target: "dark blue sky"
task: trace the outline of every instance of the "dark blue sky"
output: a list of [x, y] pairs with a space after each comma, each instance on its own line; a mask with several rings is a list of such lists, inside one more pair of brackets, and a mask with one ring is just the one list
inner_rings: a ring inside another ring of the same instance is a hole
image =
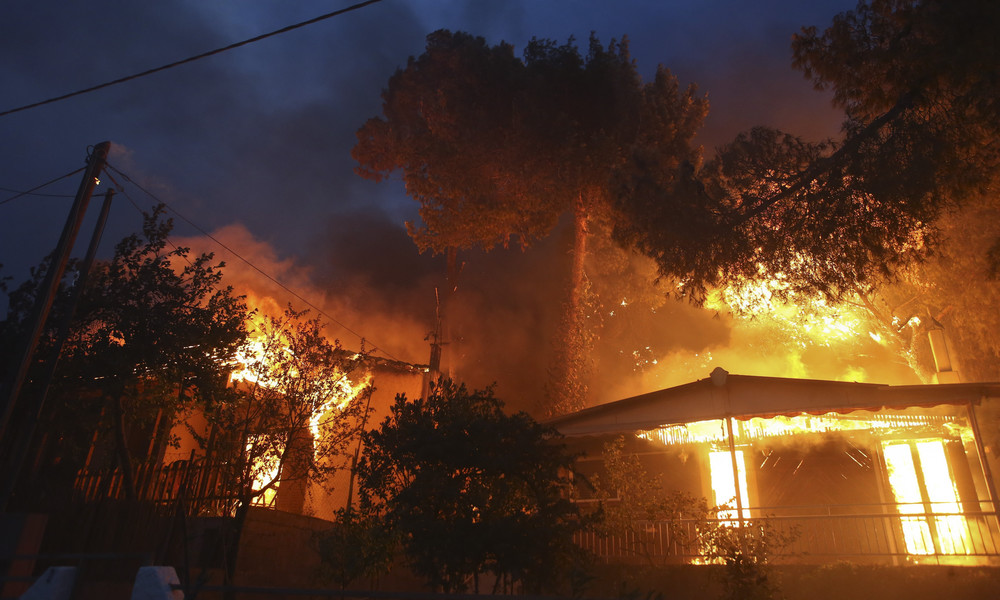
[[[394, 69], [422, 50], [425, 34], [439, 28], [460, 29], [520, 47], [533, 36], [564, 40], [572, 35], [584, 41], [592, 30], [603, 40], [627, 35], [641, 71], [650, 75], [658, 62], [670, 67], [684, 82], [696, 82], [713, 103], [704, 139], [708, 148], [755, 124], [778, 125], [811, 137], [835, 132], [837, 120], [825, 102], [789, 64], [789, 38], [802, 24], [826, 24], [835, 13], [852, 6], [843, 0], [822, 2], [713, 0], [694, 2], [634, 1], [420, 1], [386, 0], [379, 4], [214, 57], [91, 94], [0, 118], [0, 137], [4, 142], [0, 188], [27, 189], [81, 166], [87, 145], [108, 139], [116, 145], [110, 162], [144, 183], [209, 230], [237, 220], [284, 253], [301, 255], [327, 219], [357, 209], [384, 211], [395, 222], [413, 212], [396, 187], [375, 185], [353, 176], [349, 152], [356, 128], [380, 111], [379, 92]], [[105, 0], [65, 3], [16, 0], [6, 3], [0, 27], [0, 109], [8, 109], [165, 64], [346, 6], [347, 2], [278, 3], [253, 0], [229, 3], [171, 1], [152, 3]], [[11, 266], [36, 262], [58, 233], [55, 221], [69, 202], [35, 197], [20, 199], [0, 207], [0, 261]], [[78, 183], [74, 180], [45, 191], [71, 194]]]
[[[1, 117], [0, 189], [25, 190], [82, 166], [87, 146], [107, 139], [115, 144], [109, 162], [209, 231], [238, 224], [273, 253], [271, 257], [313, 269], [314, 284], [329, 287], [360, 277], [405, 294], [405, 281], [430, 266], [401, 236], [402, 222], [415, 216], [415, 206], [395, 183], [376, 184], [354, 176], [350, 153], [356, 129], [368, 118], [380, 114], [380, 91], [394, 70], [423, 49], [425, 34], [440, 28], [466, 31], [521, 48], [532, 37], [585, 40], [592, 30], [603, 41], [627, 35], [641, 72], [650, 76], [659, 62], [670, 68], [684, 83], [695, 82], [711, 101], [711, 112], [701, 139], [707, 151], [753, 125], [772, 125], [815, 139], [837, 134], [839, 118], [823, 95], [790, 66], [790, 37], [804, 25], [827, 26], [835, 14], [855, 7], [851, 0], [704, 0], [683, 2], [664, 0], [385, 0], [380, 3], [231, 52], [69, 100]], [[275, 1], [205, 2], [200, 0], [53, 2], [49, 0], [9, 0], [0, 23], [0, 110], [9, 109], [169, 63], [347, 6], [349, 1]], [[17, 281], [54, 245], [71, 200], [31, 196], [0, 205], [0, 263]], [[123, 197], [118, 200], [104, 247], [139, 227], [139, 216]], [[71, 195], [80, 181], [74, 177], [42, 191]], [[152, 201], [133, 189], [129, 194], [146, 209]], [[178, 222], [178, 235], [197, 234]], [[0, 190], [0, 202], [13, 194]]]

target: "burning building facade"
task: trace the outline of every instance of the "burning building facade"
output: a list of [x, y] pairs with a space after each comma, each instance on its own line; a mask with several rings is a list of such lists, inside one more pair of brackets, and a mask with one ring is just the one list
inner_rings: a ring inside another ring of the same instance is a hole
[[[594, 476], [607, 480], [604, 450], [609, 441], [623, 438], [625, 451], [636, 457], [646, 476], [656, 479], [663, 495], [678, 492], [705, 499], [715, 525], [742, 527], [766, 525], [786, 541], [779, 560], [812, 563], [836, 561], [978, 565], [1000, 563], [1000, 532], [996, 488], [992, 474], [999, 467], [988, 427], [985, 437], [978, 414], [989, 414], [1000, 399], [1000, 384], [958, 384], [905, 386], [731, 375], [717, 368], [710, 378], [582, 410], [550, 421], [580, 453], [580, 502], [597, 502], [586, 482]], [[630, 560], [641, 544], [644, 554], [665, 562], [699, 561], [703, 552], [693, 541], [704, 522], [679, 517], [670, 521], [646, 521], [627, 532], [587, 535], [579, 541], [607, 560]]]

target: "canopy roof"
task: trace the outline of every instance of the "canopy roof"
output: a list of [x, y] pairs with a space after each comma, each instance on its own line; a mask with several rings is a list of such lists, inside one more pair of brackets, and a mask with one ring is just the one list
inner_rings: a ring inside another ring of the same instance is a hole
[[710, 377], [690, 383], [588, 408], [550, 420], [548, 424], [567, 436], [621, 433], [656, 428], [660, 426], [731, 417], [739, 419], [807, 414], [844, 413], [860, 410], [904, 409], [914, 407], [979, 404], [985, 398], [1000, 398], [1000, 383], [977, 383], [893, 386], [880, 384], [734, 375], [717, 368]]

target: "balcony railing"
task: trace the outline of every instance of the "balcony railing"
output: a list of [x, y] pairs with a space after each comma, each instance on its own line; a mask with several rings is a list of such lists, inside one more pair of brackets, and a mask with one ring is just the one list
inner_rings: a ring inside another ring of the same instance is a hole
[[[790, 507], [753, 509], [754, 517], [744, 521], [743, 525], [767, 532], [776, 543], [771, 545], [772, 562], [812, 563], [842, 560], [860, 560], [868, 562], [910, 562], [952, 564], [1000, 564], [1000, 525], [990, 503], [980, 503], [983, 510], [959, 512], [915, 512], [914, 507], [896, 504], [816, 507]], [[705, 559], [704, 534], [715, 526], [740, 527], [741, 522], [730, 517], [723, 519], [679, 519], [675, 521], [638, 521], [627, 531], [609, 533], [585, 532], [577, 535], [577, 543], [608, 562], [642, 562], [661, 563], [697, 561]]]

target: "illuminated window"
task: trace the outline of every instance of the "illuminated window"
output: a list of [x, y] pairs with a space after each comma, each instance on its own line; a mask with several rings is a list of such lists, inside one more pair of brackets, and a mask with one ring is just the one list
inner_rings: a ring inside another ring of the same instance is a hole
[[945, 554], [965, 554], [969, 545], [969, 535], [966, 520], [962, 513], [956, 484], [947, 460], [943, 439], [928, 439], [917, 441], [895, 442], [883, 442], [883, 450], [890, 484], [900, 516], [907, 553], [912, 555]]
[[[737, 512], [736, 479], [733, 473], [733, 454], [728, 451], [713, 451], [709, 454], [711, 483], [715, 506], [725, 505], [732, 508], [731, 510], [720, 511], [718, 515], [720, 519], [737, 519]], [[739, 484], [740, 502], [743, 519], [750, 519], [749, 500], [744, 454], [742, 450], [736, 450], [735, 455]]]

